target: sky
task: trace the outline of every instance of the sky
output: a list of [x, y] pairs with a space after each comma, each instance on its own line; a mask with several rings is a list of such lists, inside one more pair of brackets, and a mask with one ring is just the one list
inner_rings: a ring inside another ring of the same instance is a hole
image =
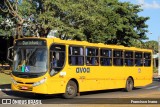
[[158, 37], [160, 37], [160, 0], [120, 0], [118, 1], [125, 2], [130, 2], [134, 4], [138, 4], [142, 6], [140, 7], [144, 10], [138, 13], [139, 16], [150, 17], [150, 18], [146, 23], [148, 26], [148, 33], [146, 33], [146, 34], [149, 39], [149, 40], [153, 40], [158, 41]]

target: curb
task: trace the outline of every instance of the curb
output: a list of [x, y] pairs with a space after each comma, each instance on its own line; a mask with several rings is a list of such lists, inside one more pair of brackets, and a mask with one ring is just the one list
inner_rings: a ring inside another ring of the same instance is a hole
[[10, 89], [0, 89], [0, 91], [13, 91]]

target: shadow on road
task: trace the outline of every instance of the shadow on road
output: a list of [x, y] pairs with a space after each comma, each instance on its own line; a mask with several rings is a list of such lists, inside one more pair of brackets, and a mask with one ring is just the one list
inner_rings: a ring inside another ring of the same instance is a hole
[[[11, 91], [1, 91], [4, 93], [9, 96], [13, 96], [13, 98], [20, 98], [35, 99], [40, 99], [44, 100], [51, 99], [58, 99], [56, 98], [60, 99], [58, 98], [62, 99], [62, 96], [59, 94], [49, 95], [39, 94], [35, 94], [27, 92], [23, 92]], [[101, 94], [105, 93], [120, 92], [124, 92], [122, 91], [126, 92], [122, 89], [113, 89], [109, 90], [105, 90], [97, 91], [83, 92], [82, 91], [81, 96], [90, 95]], [[133, 92], [135, 90], [137, 90], [142, 89], [140, 88], [134, 88]]]
[[[50, 95], [40, 94], [36, 94], [28, 92], [22, 92], [12, 91], [8, 91], [2, 90], [2, 92], [9, 96], [14, 96], [12, 97], [16, 98], [14, 97], [19, 98], [36, 99], [50, 99], [61, 98], [63, 97], [59, 94]], [[126, 92], [125, 91], [124, 89], [111, 89], [107, 90], [93, 91], [85, 92], [81, 92], [81, 96], [86, 95], [101, 94], [105, 93], [120, 92], [124, 92], [122, 91]], [[10, 89], [11, 88], [10, 84], [6, 84], [4, 85], [0, 85], [1, 90], [2, 89], [6, 89], [6, 88]], [[133, 91], [136, 90], [142, 89], [140, 88], [134, 88]]]
[[11, 96], [15, 98], [16, 96], [16, 98], [20, 98], [35, 99], [48, 99], [55, 98], [59, 98], [62, 96], [57, 94], [58, 95], [51, 95], [37, 94], [32, 93], [28, 92], [19, 92], [10, 90], [11, 88], [11, 84], [3, 84], [1, 85], [0, 86], [1, 92], [5, 93], [6, 95]]
[[[119, 89], [110, 89], [104, 90], [92, 91], [86, 92], [82, 92], [81, 95], [85, 95], [96, 94], [101, 94], [106, 93], [119, 92], [128, 92], [121, 88]], [[132, 91], [137, 90], [143, 89], [141, 87], [137, 87], [133, 89], [134, 90]]]
[[56, 94], [58, 95], [50, 95], [40, 94], [36, 94], [27, 92], [23, 92], [11, 91], [4, 91], [2, 92], [9, 96], [13, 96], [15, 98], [16, 97], [17, 98], [21, 98], [34, 99], [51, 99], [58, 98], [62, 98], [61, 95]]
[[10, 89], [11, 88], [11, 84], [2, 84], [1, 86], [0, 84], [0, 89]]
[[154, 77], [153, 80], [154, 81], [160, 82], [160, 77]]

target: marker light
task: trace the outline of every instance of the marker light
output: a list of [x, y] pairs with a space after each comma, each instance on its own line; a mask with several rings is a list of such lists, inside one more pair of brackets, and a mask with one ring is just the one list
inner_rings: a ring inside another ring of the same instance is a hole
[[39, 81], [34, 83], [32, 86], [37, 86], [43, 84], [47, 79], [47, 77], [44, 77], [43, 79]]
[[15, 84], [17, 85], [18, 84], [11, 76], [11, 81]]

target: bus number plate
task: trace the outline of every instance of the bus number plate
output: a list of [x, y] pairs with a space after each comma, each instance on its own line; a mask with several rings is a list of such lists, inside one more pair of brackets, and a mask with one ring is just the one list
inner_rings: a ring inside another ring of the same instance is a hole
[[28, 87], [22, 86], [21, 89], [26, 90], [28, 89]]

